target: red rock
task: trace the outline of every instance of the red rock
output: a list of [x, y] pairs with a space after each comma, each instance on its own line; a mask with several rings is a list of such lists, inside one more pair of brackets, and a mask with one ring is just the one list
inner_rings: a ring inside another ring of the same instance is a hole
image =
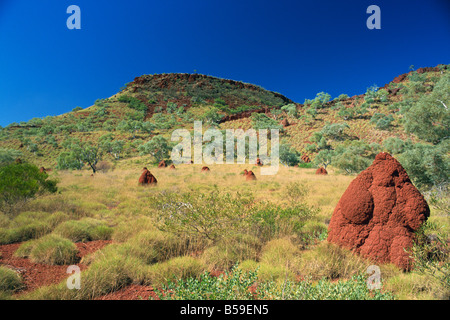
[[147, 168], [143, 168], [143, 172], [140, 177], [139, 180], [139, 184], [142, 185], [157, 184], [157, 180], [151, 173]]
[[424, 198], [411, 182], [406, 172], [397, 160], [387, 153], [380, 153], [376, 157], [372, 165], [357, 176], [351, 183], [339, 201], [333, 213], [328, 230], [328, 241], [354, 251], [364, 257], [380, 263], [392, 263], [406, 270], [411, 269], [411, 261], [408, 254], [404, 249], [409, 249], [412, 245], [415, 237], [414, 232], [429, 218], [430, 210]]
[[322, 167], [318, 168], [316, 171], [316, 175], [327, 175], [328, 173], [326, 169]]
[[200, 170], [203, 172], [208, 172], [211, 170], [209, 168], [205, 166], [206, 167], [204, 167]]
[[168, 168], [171, 170], [177, 169], [176, 168], [174, 164], [173, 164]]

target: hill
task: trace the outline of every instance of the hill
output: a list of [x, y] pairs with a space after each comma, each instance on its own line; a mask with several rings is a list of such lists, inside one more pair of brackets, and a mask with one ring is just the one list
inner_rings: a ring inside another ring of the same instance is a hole
[[[449, 69], [446, 64], [435, 67], [420, 68], [397, 77], [382, 87], [372, 86], [364, 93], [351, 97], [343, 94], [333, 99], [329, 94], [322, 92], [312, 99], [307, 99], [302, 103], [294, 102], [281, 94], [269, 91], [255, 85], [198, 74], [168, 74], [144, 75], [127, 84], [116, 94], [109, 98], [97, 100], [93, 106], [85, 109], [77, 108], [73, 111], [59, 116], [33, 119], [27, 122], [11, 124], [0, 131], [0, 148], [19, 151], [25, 159], [38, 165], [53, 168], [61, 167], [61, 155], [67, 155], [78, 146], [89, 142], [96, 147], [104, 160], [117, 161], [145, 154], [154, 154], [154, 162], [159, 161], [158, 157], [167, 157], [167, 152], [157, 155], [149, 151], [149, 142], [154, 138], [169, 140], [171, 132], [178, 128], [192, 129], [194, 120], [202, 120], [206, 126], [215, 126], [222, 130], [230, 128], [256, 128], [265, 127], [280, 128], [285, 157], [281, 160], [288, 165], [298, 164], [301, 154], [306, 154], [313, 159], [322, 151], [321, 158], [326, 151], [345, 153], [345, 149], [359, 148], [361, 157], [369, 159], [380, 149], [386, 149], [385, 141], [390, 139], [392, 143], [407, 142], [435, 145], [437, 141], [426, 137], [417, 126], [414, 107], [428, 96], [441, 95], [449, 91]], [[446, 114], [441, 114], [443, 123], [436, 123], [428, 119], [432, 127], [437, 124], [439, 130], [448, 130], [448, 110]], [[363, 164], [353, 168], [338, 165], [339, 169], [349, 173], [359, 171], [367, 161], [363, 159]], [[84, 163], [66, 163], [66, 167], [82, 168]], [[316, 165], [332, 163], [318, 159]]]

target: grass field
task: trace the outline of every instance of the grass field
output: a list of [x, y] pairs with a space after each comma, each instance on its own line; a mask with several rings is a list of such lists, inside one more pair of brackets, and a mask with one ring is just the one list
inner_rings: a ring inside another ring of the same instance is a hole
[[[84, 257], [81, 262], [89, 267], [82, 273], [83, 285], [81, 290], [68, 290], [64, 282], [57, 285], [46, 286], [25, 294], [17, 290], [2, 289], [3, 295], [26, 299], [92, 299], [121, 289], [131, 284], [145, 285], [185, 292], [186, 286], [179, 279], [205, 279], [205, 272], [231, 272], [237, 263], [243, 279], [257, 270], [256, 282], [261, 289], [258, 297], [267, 299], [306, 298], [345, 299], [347, 294], [329, 295], [337, 290], [352, 290], [352, 298], [443, 299], [449, 292], [432, 277], [414, 272], [406, 273], [391, 265], [380, 265], [383, 289], [374, 295], [365, 289], [364, 282], [369, 276], [366, 272], [368, 266], [375, 264], [327, 242], [327, 225], [337, 203], [349, 184], [355, 176], [341, 175], [330, 169], [327, 176], [315, 175], [315, 170], [281, 166], [276, 176], [261, 176], [258, 168], [251, 165], [211, 165], [209, 173], [201, 173], [201, 165], [179, 165], [176, 170], [150, 168], [145, 157], [122, 160], [112, 170], [91, 176], [91, 171], [56, 171], [49, 174], [59, 180], [59, 193], [40, 197], [28, 203], [14, 216], [0, 215], [0, 244], [23, 242], [15, 254], [45, 264], [67, 264], [74, 261], [74, 248], [71, 242], [87, 242], [97, 240], [112, 240], [111, 244], [96, 252]], [[449, 232], [448, 215], [432, 208], [431, 222], [445, 234]], [[157, 186], [141, 187], [137, 182], [143, 166], [148, 166], [158, 180]], [[248, 181], [240, 174], [244, 169], [254, 170], [257, 181]], [[204, 292], [197, 292], [198, 296], [179, 295], [173, 298], [200, 298]], [[235, 298], [247, 298], [247, 287]], [[202, 285], [197, 284], [197, 290], [208, 290], [204, 280]], [[291, 291], [280, 293], [280, 286], [289, 287]], [[18, 280], [5, 273], [5, 281]], [[299, 294], [308, 289], [309, 295]]]

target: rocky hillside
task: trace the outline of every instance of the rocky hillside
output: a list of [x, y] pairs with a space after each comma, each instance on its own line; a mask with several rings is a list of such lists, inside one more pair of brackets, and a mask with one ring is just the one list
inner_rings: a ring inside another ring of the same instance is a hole
[[[87, 143], [102, 154], [102, 159], [112, 162], [145, 154], [153, 155], [155, 162], [168, 156], [166, 148], [157, 144], [169, 142], [171, 132], [178, 128], [192, 129], [194, 120], [203, 120], [204, 127], [213, 126], [221, 129], [234, 128], [280, 128], [286, 156], [284, 164], [293, 165], [305, 154], [314, 159], [328, 152], [336, 160], [335, 152], [342, 154], [349, 150], [358, 149], [362, 157], [370, 158], [381, 149], [386, 150], [385, 140], [392, 144], [419, 143], [438, 145], [448, 134], [448, 110], [443, 108], [438, 101], [447, 106], [450, 87], [448, 64], [422, 68], [401, 75], [381, 87], [373, 86], [357, 96], [349, 97], [345, 94], [333, 97], [323, 91], [303, 102], [294, 102], [281, 94], [269, 91], [255, 85], [198, 74], [162, 74], [141, 76], [124, 86], [120, 92], [109, 98], [97, 100], [93, 106], [85, 109], [77, 108], [70, 112], [59, 116], [33, 119], [27, 122], [12, 124], [0, 130], [0, 147], [3, 152], [15, 153], [28, 161], [53, 168], [66, 167], [78, 168], [83, 166], [82, 159], [67, 160], [71, 152], [74, 159], [77, 150]], [[431, 114], [424, 114], [425, 110], [436, 110]], [[420, 117], [426, 120], [423, 124], [417, 122]], [[430, 128], [429, 133], [423, 128]]]

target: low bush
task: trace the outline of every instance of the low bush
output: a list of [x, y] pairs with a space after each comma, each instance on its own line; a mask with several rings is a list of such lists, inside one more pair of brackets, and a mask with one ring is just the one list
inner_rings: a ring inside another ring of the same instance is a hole
[[303, 276], [311, 276], [313, 280], [318, 280], [324, 278], [332, 280], [335, 279], [347, 279], [358, 274], [364, 273], [370, 264], [358, 256], [354, 255], [349, 251], [327, 242], [324, 242], [313, 249], [302, 253], [300, 257], [299, 268]]
[[244, 234], [236, 234], [238, 235], [231, 236], [221, 240], [214, 246], [208, 248], [203, 252], [202, 258], [209, 267], [213, 269], [228, 270], [237, 263], [245, 260], [258, 258], [261, 247], [261, 243], [259, 239], [253, 236]]
[[3, 293], [7, 294], [8, 293], [13, 293], [19, 290], [24, 287], [22, 280], [19, 274], [12, 270], [6, 267], [2, 266], [0, 266], [0, 294]]
[[29, 257], [32, 262], [53, 265], [67, 265], [76, 263], [78, 259], [77, 256], [78, 250], [76, 246], [69, 240], [56, 235], [50, 234], [39, 239], [26, 242], [19, 247], [15, 254], [16, 256], [25, 257]]
[[0, 228], [0, 244], [5, 245], [3, 244], [8, 244], [26, 241], [32, 239], [36, 239], [52, 231], [49, 226], [49, 225], [43, 222], [34, 222], [28, 225], [14, 228]]
[[178, 279], [186, 279], [190, 278], [197, 279], [206, 269], [205, 265], [197, 259], [188, 256], [179, 257], [173, 258], [165, 262], [155, 264], [149, 267], [144, 277], [145, 278], [144, 283], [157, 287], [163, 286], [167, 284], [171, 281], [174, 281]]
[[140, 259], [147, 264], [150, 264], [163, 261], [173, 257], [179, 256], [185, 254], [188, 244], [185, 239], [172, 234], [155, 230], [157, 231], [145, 231], [128, 240], [126, 244], [128, 249], [128, 254], [132, 256]]
[[[157, 291], [158, 297], [162, 300], [390, 300], [394, 299], [394, 295], [390, 292], [381, 290], [370, 290], [367, 285], [366, 278], [364, 275], [357, 275], [346, 281], [331, 282], [327, 280], [323, 279], [315, 283], [311, 281], [307, 280], [297, 282], [290, 280], [286, 280], [282, 283], [274, 281], [259, 281], [259, 271], [242, 271], [239, 267], [235, 266], [231, 271], [217, 277], [212, 276], [208, 273], [202, 274], [200, 278], [177, 279], [163, 286], [161, 292]], [[256, 284], [254, 292], [248, 289]]]
[[59, 225], [55, 228], [54, 233], [61, 236], [69, 239], [75, 242], [84, 242], [98, 240], [109, 240], [111, 236], [113, 230], [102, 222], [91, 218], [86, 218], [79, 220], [72, 220], [64, 222]]

